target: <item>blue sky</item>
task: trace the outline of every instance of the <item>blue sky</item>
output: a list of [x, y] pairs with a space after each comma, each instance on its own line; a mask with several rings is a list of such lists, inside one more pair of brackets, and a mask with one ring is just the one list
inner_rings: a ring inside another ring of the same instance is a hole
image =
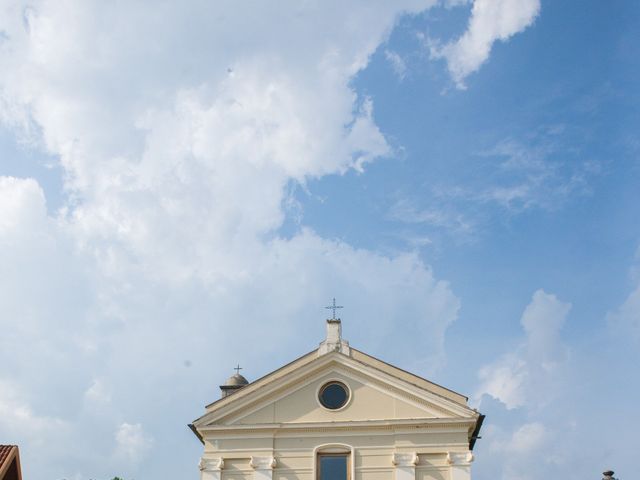
[[251, 381], [315, 347], [323, 337], [325, 306], [334, 295], [343, 306], [344, 335], [352, 345], [465, 394], [487, 417], [473, 469], [475, 479], [589, 478], [610, 467], [623, 479], [632, 477], [639, 377], [633, 373], [640, 358], [639, 94], [638, 6], [633, 2], [507, 0], [307, 3], [276, 6], [192, 3], [186, 8], [168, 2], [153, 10], [143, 4], [69, 2], [6, 2], [0, 5], [0, 337], [0, 443], [19, 443], [26, 476], [37, 479], [196, 477], [200, 445], [185, 425], [201, 414], [238, 361]]

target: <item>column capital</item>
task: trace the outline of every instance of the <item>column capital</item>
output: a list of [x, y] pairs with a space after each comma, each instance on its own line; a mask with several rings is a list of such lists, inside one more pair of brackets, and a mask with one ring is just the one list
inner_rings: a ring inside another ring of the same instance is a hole
[[473, 462], [474, 458], [473, 452], [470, 451], [466, 452], [447, 452], [447, 463], [450, 465], [468, 465]]
[[201, 458], [199, 462], [199, 467], [200, 471], [221, 471], [224, 467], [224, 460], [221, 458]]
[[393, 453], [392, 458], [392, 465], [400, 467], [408, 467], [417, 465], [419, 461], [418, 455], [414, 452], [410, 453]]
[[277, 463], [275, 457], [271, 456], [261, 457], [255, 456], [251, 456], [250, 463], [251, 467], [257, 470], [264, 470], [271, 469], [275, 468]]

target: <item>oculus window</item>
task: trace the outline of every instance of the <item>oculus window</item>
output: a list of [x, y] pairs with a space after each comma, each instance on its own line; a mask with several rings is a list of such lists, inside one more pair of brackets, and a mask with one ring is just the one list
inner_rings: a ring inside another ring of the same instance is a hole
[[336, 410], [345, 406], [349, 399], [349, 391], [345, 384], [337, 381], [333, 381], [324, 385], [319, 392], [319, 400], [322, 406], [331, 410]]
[[349, 480], [349, 453], [323, 453], [318, 455], [318, 475], [317, 480]]

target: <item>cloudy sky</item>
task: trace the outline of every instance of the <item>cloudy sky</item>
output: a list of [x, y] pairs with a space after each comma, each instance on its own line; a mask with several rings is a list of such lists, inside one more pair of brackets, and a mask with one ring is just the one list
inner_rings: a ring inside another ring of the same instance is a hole
[[634, 476], [640, 391], [640, 138], [639, 3], [631, 1], [439, 0], [304, 2], [91, 2], [83, 0], [0, 1], [0, 443], [19, 443], [25, 478], [45, 480], [196, 478], [201, 445], [185, 425], [200, 415], [239, 361], [250, 381], [315, 348], [324, 336], [325, 307], [334, 295], [342, 306], [343, 333], [353, 346], [463, 393], [487, 416], [473, 469], [475, 479], [595, 478], [608, 467], [625, 480]]

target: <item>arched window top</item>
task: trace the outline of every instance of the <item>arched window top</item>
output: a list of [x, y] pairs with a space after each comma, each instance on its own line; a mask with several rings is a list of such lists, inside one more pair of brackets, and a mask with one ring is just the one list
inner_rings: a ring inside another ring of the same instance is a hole
[[316, 454], [326, 454], [351, 453], [352, 448], [348, 445], [336, 444], [329, 444], [331, 445], [326, 445], [316, 448]]
[[314, 448], [314, 454], [327, 453], [353, 453], [353, 446], [347, 444], [339, 443], [328, 443], [326, 444], [319, 445]]
[[316, 471], [315, 480], [351, 480], [353, 477], [353, 447], [343, 444], [326, 444], [316, 447], [315, 452], [316, 461], [315, 467]]

